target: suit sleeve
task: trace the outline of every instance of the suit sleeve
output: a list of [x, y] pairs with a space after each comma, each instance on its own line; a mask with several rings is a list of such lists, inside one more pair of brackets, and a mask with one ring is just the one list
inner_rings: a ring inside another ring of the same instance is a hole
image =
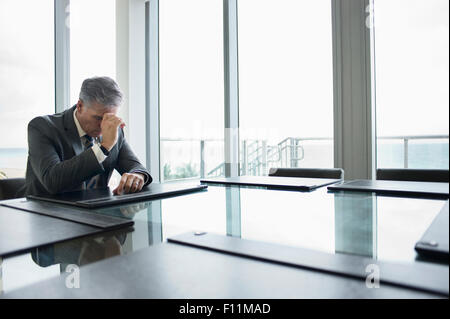
[[[116, 168], [121, 175], [125, 173], [140, 173], [145, 176], [145, 180], [144, 187], [151, 183], [153, 179], [148, 171], [140, 162], [125, 139], [124, 136], [119, 150], [118, 161]], [[121, 129], [121, 134], [123, 137], [123, 132]]]
[[36, 118], [29, 123], [28, 128], [28, 135], [29, 157], [30, 163], [35, 174], [41, 183], [49, 193], [53, 194], [73, 189], [73, 187], [80, 184], [91, 177], [104, 172], [104, 168], [97, 160], [94, 153], [89, 149], [76, 156], [68, 160], [62, 161], [56, 147], [56, 143], [55, 139], [45, 134], [45, 131], [52, 131], [45, 129], [48, 124], [41, 118]]

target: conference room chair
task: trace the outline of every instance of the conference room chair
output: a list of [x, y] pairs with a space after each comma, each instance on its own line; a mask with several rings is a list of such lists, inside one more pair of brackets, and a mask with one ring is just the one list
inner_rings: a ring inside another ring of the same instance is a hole
[[314, 178], [339, 179], [344, 179], [344, 170], [340, 168], [325, 169], [319, 168], [270, 168], [269, 172], [269, 176], [291, 177]]
[[449, 170], [429, 169], [377, 169], [377, 180], [386, 180], [407, 181], [430, 182], [449, 182]]
[[25, 178], [10, 178], [6, 179], [0, 179], [0, 200], [12, 199], [20, 197], [22, 197], [17, 195], [17, 193], [21, 187], [22, 188], [25, 184]]

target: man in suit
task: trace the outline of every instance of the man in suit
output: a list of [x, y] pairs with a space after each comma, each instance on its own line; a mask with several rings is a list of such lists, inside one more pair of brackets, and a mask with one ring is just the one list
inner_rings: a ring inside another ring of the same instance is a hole
[[113, 193], [117, 194], [137, 192], [152, 181], [152, 177], [139, 161], [125, 139], [123, 131], [125, 124], [117, 115], [118, 108], [122, 102], [122, 94], [115, 81], [107, 77], [93, 77], [85, 80], [82, 85], [79, 97], [78, 103], [71, 108], [61, 113], [34, 118], [28, 125], [28, 158], [26, 174], [26, 184], [19, 194], [26, 195], [51, 194], [84, 189], [106, 187], [115, 168], [122, 176], [120, 183]]

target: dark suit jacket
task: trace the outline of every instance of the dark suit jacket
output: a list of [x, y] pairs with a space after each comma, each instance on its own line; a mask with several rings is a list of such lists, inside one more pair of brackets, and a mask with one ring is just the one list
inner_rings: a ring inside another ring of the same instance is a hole
[[20, 196], [43, 194], [52, 194], [83, 189], [84, 182], [96, 175], [100, 175], [97, 187], [107, 187], [109, 180], [114, 169], [121, 173], [142, 173], [146, 175], [146, 186], [153, 180], [148, 171], [142, 166], [125, 139], [123, 130], [119, 128], [118, 140], [115, 146], [111, 149], [109, 156], [100, 164], [91, 149], [84, 150], [73, 117], [75, 106], [65, 111], [57, 114], [38, 117], [29, 122], [28, 129], [28, 157], [25, 186], [19, 192]]

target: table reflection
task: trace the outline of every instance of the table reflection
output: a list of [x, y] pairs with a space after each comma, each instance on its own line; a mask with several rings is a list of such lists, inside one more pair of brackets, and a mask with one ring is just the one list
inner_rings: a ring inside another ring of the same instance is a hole
[[334, 195], [335, 234], [335, 253], [355, 254], [372, 258], [377, 258], [377, 198], [374, 194], [338, 193]]
[[129, 244], [127, 246], [126, 241], [129, 234], [125, 231], [116, 231], [111, 233], [107, 233], [101, 236], [82, 238], [37, 248], [32, 250], [31, 257], [36, 264], [42, 267], [47, 267], [52, 265], [59, 264], [61, 272], [64, 272], [69, 264], [74, 264], [79, 266], [86, 265], [104, 259], [124, 254], [133, 250]]

